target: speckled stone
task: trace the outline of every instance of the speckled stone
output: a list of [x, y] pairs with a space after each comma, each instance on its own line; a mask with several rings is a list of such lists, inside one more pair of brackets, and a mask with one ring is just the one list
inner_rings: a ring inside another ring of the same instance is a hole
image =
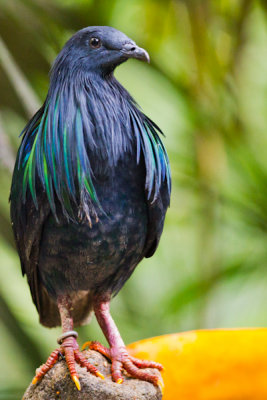
[[[98, 378], [87, 372], [87, 370], [76, 364], [81, 386], [81, 391], [78, 391], [71, 379], [64, 360], [59, 361], [55, 365], [40, 382], [35, 385], [30, 384], [23, 397], [23, 400], [108, 400], [162, 400], [162, 395], [161, 390], [150, 383], [131, 378], [125, 377], [123, 384], [117, 384], [112, 381], [110, 376], [111, 372], [110, 368], [111, 364], [107, 361], [105, 357], [94, 351], [88, 351], [84, 352], [89, 362], [96, 366], [105, 377], [105, 381]], [[156, 370], [147, 369], [159, 376], [161, 374]]]

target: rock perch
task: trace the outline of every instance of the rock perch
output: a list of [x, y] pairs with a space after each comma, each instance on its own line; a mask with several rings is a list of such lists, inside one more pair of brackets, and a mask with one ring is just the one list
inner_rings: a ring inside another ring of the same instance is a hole
[[[91, 350], [83, 352], [89, 362], [96, 366], [105, 377], [104, 381], [87, 372], [86, 369], [76, 365], [81, 385], [81, 391], [78, 391], [71, 378], [64, 360], [58, 361], [55, 365], [44, 377], [41, 381], [34, 385], [30, 384], [23, 397], [23, 400], [116, 400], [161, 400], [162, 396], [161, 389], [148, 382], [131, 378], [124, 375], [125, 379], [122, 384], [117, 384], [112, 381], [111, 376], [111, 365], [107, 359], [99, 353]], [[149, 369], [147, 370], [160, 377], [159, 370]]]

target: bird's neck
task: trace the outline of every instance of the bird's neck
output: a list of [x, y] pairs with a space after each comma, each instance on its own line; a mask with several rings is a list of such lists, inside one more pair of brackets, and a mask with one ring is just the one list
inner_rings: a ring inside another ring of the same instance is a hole
[[81, 114], [81, 119], [87, 147], [99, 160], [101, 164], [105, 163], [107, 167], [111, 167], [117, 164], [118, 159], [127, 151], [131, 151], [134, 141], [131, 125], [130, 113], [132, 109], [139, 111], [130, 95], [119, 83], [112, 74], [109, 75], [104, 78], [95, 74], [86, 73], [81, 75], [77, 74], [64, 75], [64, 79], [59, 75], [57, 80], [51, 82], [48, 98], [48, 108], [53, 107], [58, 109], [60, 113], [60, 119], [64, 121], [67, 127], [67, 131], [70, 132], [77, 129], [77, 115]]

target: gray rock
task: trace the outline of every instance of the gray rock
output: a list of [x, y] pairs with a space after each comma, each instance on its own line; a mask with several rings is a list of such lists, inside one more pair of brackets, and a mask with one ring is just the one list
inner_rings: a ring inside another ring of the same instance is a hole
[[[76, 364], [81, 386], [81, 391], [77, 390], [71, 378], [64, 360], [59, 361], [55, 365], [45, 376], [41, 381], [34, 385], [30, 384], [23, 397], [23, 400], [107, 400], [162, 400], [162, 394], [160, 388], [156, 388], [153, 384], [128, 377], [124, 375], [125, 379], [122, 384], [117, 384], [112, 381], [111, 376], [111, 365], [104, 356], [94, 351], [89, 350], [84, 353], [90, 363], [96, 366], [105, 377], [105, 381], [91, 374], [85, 369]], [[148, 369], [154, 374], [160, 375], [159, 370]]]

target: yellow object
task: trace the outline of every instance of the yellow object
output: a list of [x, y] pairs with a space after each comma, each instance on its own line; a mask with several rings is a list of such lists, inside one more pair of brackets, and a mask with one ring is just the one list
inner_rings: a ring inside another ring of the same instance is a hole
[[164, 392], [164, 384], [162, 380], [160, 379], [158, 379], [157, 384], [160, 388], [162, 392], [163, 395]]
[[234, 329], [202, 330], [161, 336], [133, 343], [127, 347], [131, 355], [135, 357], [152, 360], [163, 364], [164, 368], [162, 374], [165, 386], [163, 400], [267, 400], [267, 329], [261, 328], [253, 328], [251, 329]]
[[99, 377], [104, 380], [105, 378], [103, 374], [98, 371], [96, 373], [97, 378], [98, 377]]
[[86, 341], [82, 346], [82, 352], [84, 350], [88, 347], [89, 349], [91, 342], [92, 341]]
[[39, 380], [35, 377], [34, 377], [31, 383], [34, 384], [36, 384]]
[[77, 376], [76, 375], [72, 375], [71, 377], [76, 386], [79, 391], [81, 390], [81, 387], [80, 382]]

